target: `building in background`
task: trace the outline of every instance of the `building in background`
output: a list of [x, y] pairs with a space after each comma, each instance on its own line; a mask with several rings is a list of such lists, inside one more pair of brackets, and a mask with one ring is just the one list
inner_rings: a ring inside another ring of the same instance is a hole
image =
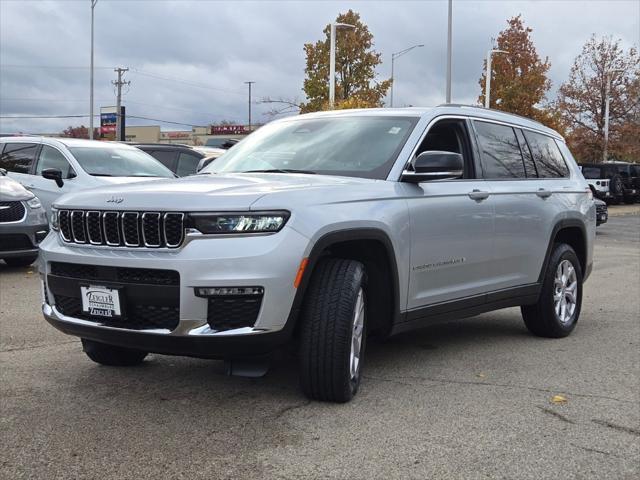
[[250, 130], [248, 126], [242, 125], [221, 125], [195, 126], [190, 130], [162, 131], [159, 125], [151, 126], [126, 126], [125, 131], [125, 138], [127, 142], [148, 143], [174, 143], [190, 145], [205, 145], [209, 139], [218, 138], [223, 138], [227, 139], [232, 138], [242, 139], [252, 131], [256, 130], [260, 126], [252, 125]]

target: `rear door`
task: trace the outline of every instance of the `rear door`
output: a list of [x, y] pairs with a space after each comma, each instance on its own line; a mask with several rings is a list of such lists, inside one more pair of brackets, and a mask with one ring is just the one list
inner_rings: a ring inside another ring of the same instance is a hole
[[561, 186], [539, 180], [539, 172], [523, 133], [520, 129], [509, 125], [484, 121], [474, 121], [474, 126], [480, 150], [484, 179], [490, 183], [494, 196], [495, 218], [495, 235], [492, 274], [496, 282], [493, 287], [496, 291], [536, 283], [540, 270], [541, 260], [544, 256], [547, 248], [551, 225], [550, 218], [554, 217], [554, 202], [553, 195], [558, 195]]

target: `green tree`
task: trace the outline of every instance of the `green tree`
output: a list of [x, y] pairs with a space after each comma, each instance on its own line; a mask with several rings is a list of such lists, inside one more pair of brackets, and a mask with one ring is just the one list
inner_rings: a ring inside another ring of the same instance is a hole
[[[504, 111], [521, 115], [538, 120], [553, 128], [562, 130], [560, 117], [551, 105], [546, 105], [546, 95], [552, 85], [546, 74], [551, 66], [548, 58], [541, 60], [531, 38], [532, 29], [524, 25], [521, 14], [508, 20], [508, 27], [499, 33], [494, 48], [508, 52], [492, 56], [490, 107]], [[481, 91], [478, 100], [483, 105], [485, 100], [486, 64], [486, 59], [483, 63], [483, 71], [479, 81]]]
[[[358, 13], [351, 10], [337, 16], [336, 22], [354, 25], [355, 29], [339, 30], [336, 41], [336, 77], [335, 108], [355, 108], [378, 107], [383, 106], [383, 99], [391, 85], [391, 80], [376, 81], [376, 67], [382, 63], [381, 54], [373, 50], [373, 36], [366, 25], [361, 21]], [[303, 89], [307, 97], [307, 102], [300, 105], [302, 113], [328, 109], [329, 62], [330, 50], [330, 24], [323, 29], [324, 39], [304, 45], [306, 57], [305, 79]]]
[[640, 159], [640, 57], [636, 48], [632, 47], [625, 52], [619, 41], [609, 37], [597, 38], [593, 35], [584, 45], [581, 53], [576, 57], [568, 79], [559, 89], [557, 104], [569, 129], [568, 140], [573, 153], [580, 161], [601, 161], [603, 157], [606, 94], [608, 82], [610, 103], [609, 112], [609, 133], [608, 156], [619, 159], [636, 160]]

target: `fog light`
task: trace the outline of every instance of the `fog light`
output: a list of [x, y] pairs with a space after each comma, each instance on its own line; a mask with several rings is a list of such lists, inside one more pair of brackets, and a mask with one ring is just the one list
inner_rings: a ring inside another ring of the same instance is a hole
[[37, 243], [39, 243], [43, 241], [46, 237], [48, 233], [49, 232], [42, 230], [44, 231], [37, 231], [35, 234], [35, 238]]
[[195, 296], [202, 297], [232, 296], [249, 295], [262, 295], [264, 291], [263, 287], [194, 287]]

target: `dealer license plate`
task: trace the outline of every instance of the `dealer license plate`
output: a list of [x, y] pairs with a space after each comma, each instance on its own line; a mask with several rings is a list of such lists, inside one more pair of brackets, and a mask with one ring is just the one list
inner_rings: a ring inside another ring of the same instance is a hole
[[119, 294], [119, 290], [100, 286], [88, 285], [90, 286], [81, 286], [82, 310], [86, 313], [92, 316], [96, 316], [110, 318], [120, 317], [122, 315]]

